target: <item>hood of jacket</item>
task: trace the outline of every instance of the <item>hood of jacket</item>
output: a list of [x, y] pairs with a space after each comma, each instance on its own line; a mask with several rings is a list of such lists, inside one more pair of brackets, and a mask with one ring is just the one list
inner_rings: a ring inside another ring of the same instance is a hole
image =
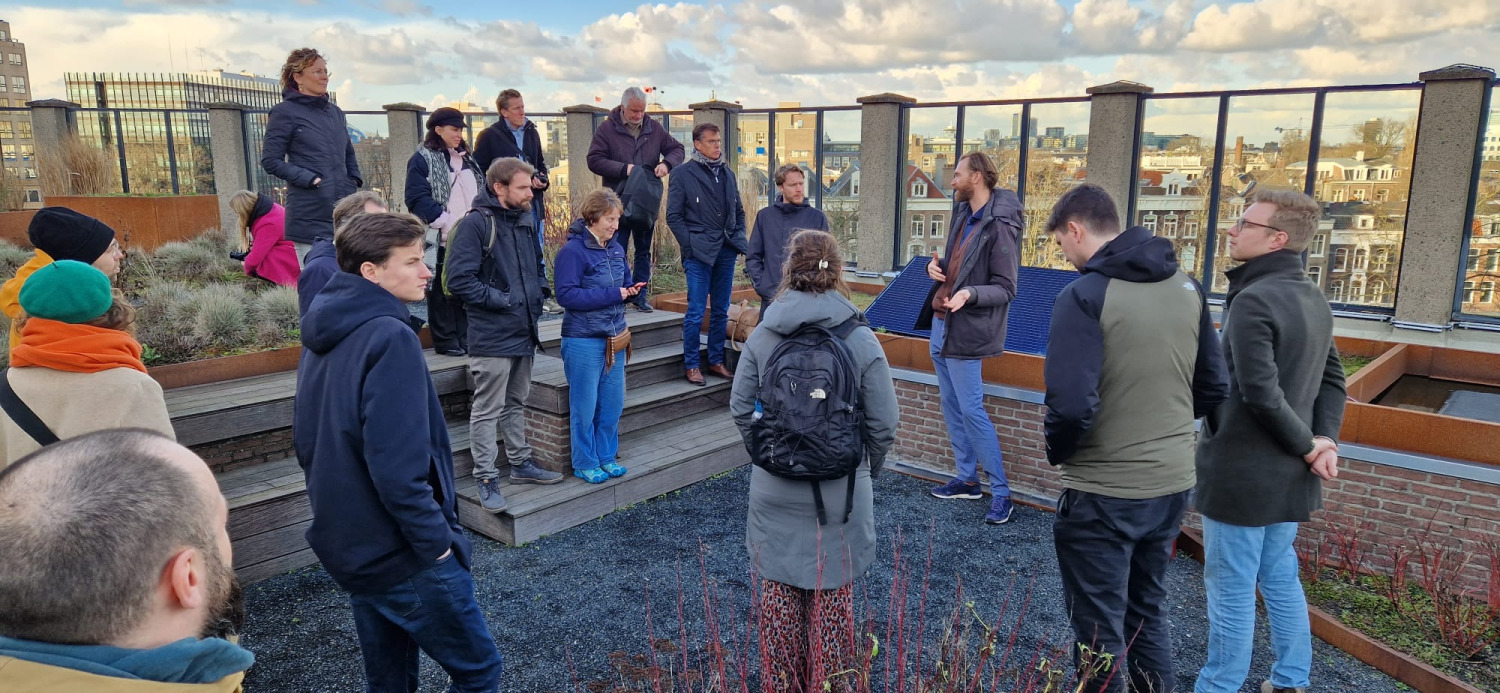
[[834, 290], [818, 294], [798, 291], [786, 291], [776, 297], [775, 303], [762, 316], [758, 325], [780, 335], [789, 335], [805, 325], [818, 325], [831, 330], [861, 312], [846, 298]]
[[798, 204], [789, 202], [778, 194], [776, 201], [771, 206], [787, 216], [792, 216], [812, 208], [805, 198], [803, 203]]
[[[574, 242], [575, 240], [583, 245], [586, 249], [593, 250], [603, 250], [605, 246], [599, 244], [598, 240], [588, 229], [585, 223], [582, 219], [577, 219], [567, 228], [567, 237], [566, 242]], [[610, 242], [614, 242], [615, 237], [611, 237]], [[619, 233], [617, 229], [616, 236]]]
[[320, 96], [313, 96], [302, 93], [294, 87], [283, 89], [283, 96], [284, 100], [293, 101], [303, 105], [320, 108], [327, 108], [332, 102], [327, 94]]
[[1157, 237], [1143, 227], [1135, 226], [1127, 229], [1099, 249], [1083, 268], [1084, 273], [1096, 272], [1112, 278], [1139, 283], [1150, 283], [1162, 281], [1174, 275], [1179, 270], [1174, 248], [1169, 240]]
[[410, 323], [410, 314], [404, 303], [393, 294], [361, 276], [340, 271], [335, 274], [318, 294], [301, 323], [301, 334], [303, 345], [314, 353], [323, 354], [329, 352], [345, 338], [366, 323], [381, 317], [392, 317], [406, 324]]
[[336, 248], [334, 244], [331, 240], [320, 237], [316, 239], [303, 258], [304, 265], [316, 260], [324, 258], [336, 258]]
[[118, 678], [145, 680], [164, 683], [200, 684], [215, 682], [247, 669], [255, 662], [253, 653], [225, 640], [212, 638], [201, 639], [189, 638], [148, 650], [128, 649], [105, 645], [74, 645], [37, 642], [0, 636], [0, 656], [8, 656], [40, 664]]

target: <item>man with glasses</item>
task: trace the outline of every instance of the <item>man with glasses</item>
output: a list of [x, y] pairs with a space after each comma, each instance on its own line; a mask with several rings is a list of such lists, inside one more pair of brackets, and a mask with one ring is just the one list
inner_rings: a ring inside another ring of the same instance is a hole
[[[646, 117], [647, 97], [640, 87], [629, 87], [622, 95], [620, 105], [611, 110], [604, 123], [595, 130], [587, 156], [588, 170], [601, 176], [603, 185], [616, 192], [627, 205], [631, 202], [625, 194], [626, 181], [633, 172], [640, 170], [646, 175], [662, 178], [684, 161], [685, 149], [658, 121]], [[637, 220], [632, 216], [621, 219], [617, 238], [629, 255], [631, 242], [636, 243], [631, 277], [640, 282], [650, 282], [652, 263], [651, 253], [656, 219], [653, 214], [649, 219]], [[636, 308], [644, 312], [652, 312], [646, 287], [634, 299]]]
[[1266, 605], [1275, 660], [1261, 693], [1293, 693], [1307, 690], [1313, 650], [1306, 604], [1293, 545], [1298, 528], [1321, 504], [1321, 481], [1337, 476], [1338, 442], [1346, 396], [1343, 370], [1332, 334], [1333, 316], [1324, 295], [1306, 275], [1301, 255], [1316, 230], [1322, 209], [1317, 201], [1301, 192], [1260, 190], [1241, 219], [1228, 229], [1230, 258], [1245, 263], [1227, 272], [1229, 286], [1224, 309], [1222, 342], [1230, 374], [1229, 398], [1208, 416], [1198, 446], [1195, 503], [1203, 518], [1209, 633], [1207, 661], [1196, 682], [1195, 693], [1231, 693], [1239, 690], [1249, 671], [1253, 646], [1257, 586]]
[[[669, 227], [679, 243], [688, 286], [688, 307], [683, 323], [683, 343], [686, 379], [694, 385], [706, 386], [705, 373], [728, 379], [734, 378], [725, 362], [724, 343], [726, 338], [727, 316], [737, 257], [747, 252], [744, 211], [735, 175], [724, 162], [721, 129], [713, 123], [701, 123], [694, 127], [692, 160], [678, 169], [669, 188], [666, 214]], [[705, 310], [710, 314], [707, 347], [708, 367], [700, 368], [700, 336]]]
[[533, 195], [531, 206], [535, 227], [544, 288], [546, 295], [543, 305], [544, 311], [550, 314], [561, 314], [563, 310], [552, 297], [550, 288], [545, 286], [545, 222], [546, 218], [545, 193], [550, 184], [539, 132], [534, 122], [526, 117], [524, 101], [520, 92], [514, 89], [505, 89], [499, 93], [495, 104], [502, 118], [479, 133], [474, 152], [474, 158], [481, 171], [487, 171], [494, 160], [501, 158], [518, 158], [534, 167], [531, 184]]

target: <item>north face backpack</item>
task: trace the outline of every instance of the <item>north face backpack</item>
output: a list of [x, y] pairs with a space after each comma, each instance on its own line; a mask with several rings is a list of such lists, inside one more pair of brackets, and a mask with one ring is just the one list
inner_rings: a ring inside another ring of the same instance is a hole
[[831, 330], [818, 325], [804, 325], [777, 345], [763, 367], [749, 437], [749, 451], [754, 463], [777, 477], [811, 482], [820, 526], [826, 523], [826, 513], [818, 482], [848, 477], [844, 522], [848, 523], [855, 489], [855, 471], [863, 459], [862, 425], [864, 416], [859, 404], [859, 375], [845, 341], [855, 328], [868, 323], [858, 314]]

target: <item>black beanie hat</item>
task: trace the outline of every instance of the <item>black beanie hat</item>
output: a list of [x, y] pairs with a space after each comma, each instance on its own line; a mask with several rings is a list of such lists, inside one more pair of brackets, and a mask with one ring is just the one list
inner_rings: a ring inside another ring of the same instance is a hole
[[447, 107], [435, 109], [429, 117], [426, 123], [426, 129], [432, 131], [438, 126], [446, 125], [464, 128], [466, 124], [464, 116], [458, 109]]
[[42, 208], [35, 213], [28, 227], [28, 236], [33, 247], [45, 253], [54, 260], [76, 260], [90, 265], [105, 253], [115, 239], [116, 232], [101, 221], [65, 207], [52, 206]]

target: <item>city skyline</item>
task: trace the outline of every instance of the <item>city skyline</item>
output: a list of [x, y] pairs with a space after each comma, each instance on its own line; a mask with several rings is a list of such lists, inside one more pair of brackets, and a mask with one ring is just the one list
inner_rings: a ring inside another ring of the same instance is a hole
[[303, 0], [272, 11], [242, 0], [125, 0], [122, 5], [88, 0], [61, 0], [52, 4], [12, 6], [4, 17], [28, 40], [36, 98], [61, 98], [66, 71], [187, 72], [216, 69], [275, 76], [288, 49], [309, 44], [328, 54], [335, 87], [347, 109], [362, 110], [401, 100], [433, 106], [461, 100], [486, 105], [504, 85], [522, 89], [531, 111], [554, 111], [577, 102], [612, 106], [624, 85], [657, 86], [662, 105], [675, 110], [714, 96], [759, 108], [790, 100], [813, 106], [851, 103], [859, 95], [892, 91], [927, 101], [1081, 95], [1086, 87], [1119, 79], [1137, 80], [1163, 91], [1414, 81], [1417, 71], [1463, 62], [1483, 64], [1500, 35], [1500, 3], [1390, 1], [1361, 5], [1271, 0], [1229, 3], [1200, 0], [983, 0], [961, 4], [986, 21], [965, 23], [954, 11], [958, 0], [833, 0], [807, 8], [746, 0], [716, 4], [626, 5], [592, 0], [528, 9], [473, 7], [457, 18], [419, 0]]

